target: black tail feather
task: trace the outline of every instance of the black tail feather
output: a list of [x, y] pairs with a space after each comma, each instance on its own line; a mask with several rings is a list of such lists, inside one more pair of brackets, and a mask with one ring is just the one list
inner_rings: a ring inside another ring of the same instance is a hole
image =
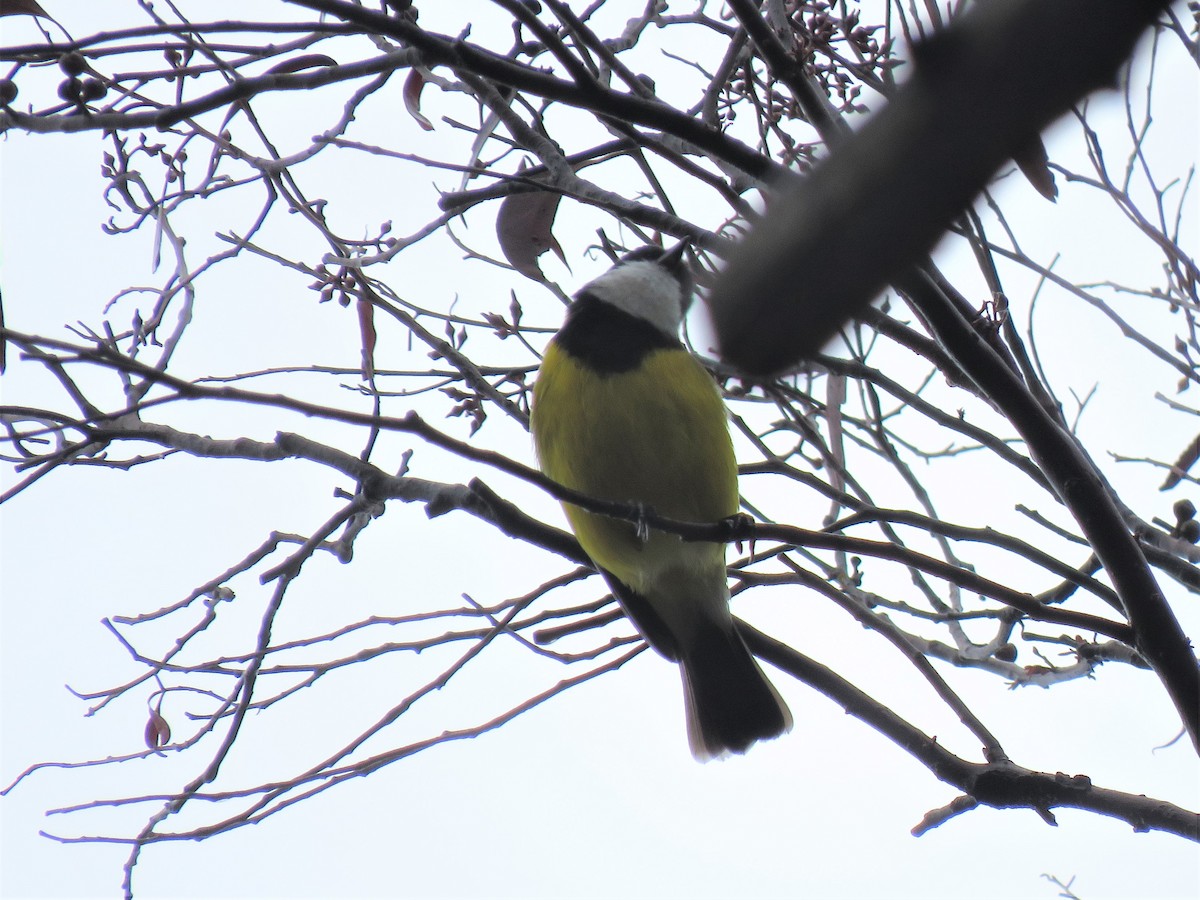
[[792, 723], [791, 712], [734, 629], [731, 624], [727, 630], [715, 624], [705, 627], [690, 639], [680, 658], [687, 708], [689, 741], [694, 757], [703, 760], [744, 752], [757, 741], [774, 738], [790, 730]]

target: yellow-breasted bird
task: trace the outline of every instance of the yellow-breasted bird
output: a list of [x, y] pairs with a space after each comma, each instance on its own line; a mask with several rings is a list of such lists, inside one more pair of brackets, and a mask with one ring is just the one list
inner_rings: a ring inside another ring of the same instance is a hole
[[[739, 501], [736, 464], [723, 401], [712, 377], [679, 341], [678, 332], [692, 295], [682, 245], [666, 253], [652, 246], [636, 250], [578, 292], [562, 326], [547, 348], [534, 389], [531, 426], [542, 472], [561, 485], [597, 499], [645, 507], [662, 516], [679, 521], [713, 523], [738, 513]], [[730, 611], [724, 544], [688, 541], [652, 528], [639, 535], [636, 524], [563, 504], [578, 541], [606, 579], [627, 614], [651, 646], [682, 669], [690, 750], [700, 760], [746, 751], [756, 740], [773, 738], [791, 729], [789, 710], [735, 630]]]

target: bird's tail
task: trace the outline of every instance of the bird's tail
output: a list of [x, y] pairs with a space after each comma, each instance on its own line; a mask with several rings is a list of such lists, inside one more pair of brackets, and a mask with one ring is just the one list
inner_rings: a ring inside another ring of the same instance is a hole
[[786, 705], [734, 628], [710, 623], [693, 635], [680, 655], [686, 705], [689, 743], [694, 757], [703, 761], [733, 753], [743, 753], [756, 741], [778, 737], [792, 728], [792, 717]]

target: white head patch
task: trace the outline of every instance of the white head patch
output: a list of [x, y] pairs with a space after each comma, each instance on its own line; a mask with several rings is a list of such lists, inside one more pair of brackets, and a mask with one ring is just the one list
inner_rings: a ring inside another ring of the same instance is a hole
[[653, 261], [639, 260], [618, 265], [583, 287], [579, 293], [588, 292], [598, 299], [650, 323], [672, 338], [677, 337], [683, 317], [685, 299], [679, 281], [662, 266]]

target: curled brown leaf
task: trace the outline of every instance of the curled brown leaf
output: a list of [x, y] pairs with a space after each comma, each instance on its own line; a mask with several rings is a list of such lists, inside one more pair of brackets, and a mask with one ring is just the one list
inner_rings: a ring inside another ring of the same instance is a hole
[[405, 107], [414, 120], [426, 131], [433, 131], [434, 127], [430, 120], [421, 113], [420, 106], [420, 98], [426, 80], [422, 72], [418, 68], [413, 68], [406, 79], [403, 91], [403, 96]]
[[544, 252], [551, 250], [566, 264], [565, 254], [551, 231], [561, 198], [561, 194], [544, 190], [530, 190], [508, 195], [502, 202], [496, 221], [497, 237], [504, 256], [517, 271], [536, 281], [546, 281], [537, 261]]

